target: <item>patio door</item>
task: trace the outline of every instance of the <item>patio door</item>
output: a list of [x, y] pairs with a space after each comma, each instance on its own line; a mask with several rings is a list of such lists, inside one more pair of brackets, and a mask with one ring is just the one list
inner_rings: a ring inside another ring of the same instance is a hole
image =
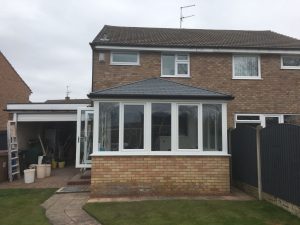
[[94, 112], [92, 108], [84, 107], [86, 108], [79, 108], [77, 111], [77, 133], [76, 154], [76, 167], [79, 168], [90, 168], [91, 166], [91, 157], [90, 155], [93, 151], [93, 128]]

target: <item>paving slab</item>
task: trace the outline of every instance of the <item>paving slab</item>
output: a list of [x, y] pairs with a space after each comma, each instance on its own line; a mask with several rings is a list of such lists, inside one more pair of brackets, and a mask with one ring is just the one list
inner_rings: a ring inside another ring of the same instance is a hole
[[68, 193], [64, 194], [55, 194], [52, 196], [42, 204], [46, 211], [46, 215], [50, 222], [54, 225], [100, 225], [100, 223], [93, 218], [82, 209], [83, 205], [88, 201], [89, 197], [89, 193]]

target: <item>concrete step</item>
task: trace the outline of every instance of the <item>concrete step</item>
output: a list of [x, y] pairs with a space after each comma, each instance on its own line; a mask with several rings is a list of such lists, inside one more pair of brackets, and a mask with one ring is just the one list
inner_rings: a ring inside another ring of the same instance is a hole
[[90, 173], [84, 174], [86, 173], [81, 174], [83, 173], [79, 173], [77, 174], [70, 179], [67, 183], [67, 185], [90, 185], [91, 183], [91, 178]]

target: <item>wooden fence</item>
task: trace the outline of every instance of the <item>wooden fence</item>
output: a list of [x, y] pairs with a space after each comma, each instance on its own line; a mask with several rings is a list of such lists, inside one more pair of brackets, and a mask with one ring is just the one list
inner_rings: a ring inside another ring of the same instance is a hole
[[300, 206], [300, 126], [287, 124], [281, 124], [261, 129], [257, 129], [245, 126], [237, 128], [231, 131], [231, 146], [230, 146], [232, 154], [232, 177], [234, 181], [238, 181], [258, 188], [259, 173], [257, 165], [257, 141], [259, 142], [260, 150], [261, 182], [262, 192], [283, 200], [298, 206]]

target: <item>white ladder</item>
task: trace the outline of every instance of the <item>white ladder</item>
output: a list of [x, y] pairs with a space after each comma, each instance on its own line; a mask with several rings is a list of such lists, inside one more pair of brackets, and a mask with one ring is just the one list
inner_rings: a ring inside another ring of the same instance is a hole
[[14, 179], [18, 178], [19, 180], [20, 176], [20, 168], [18, 150], [17, 130], [17, 123], [14, 121], [8, 121], [7, 126], [8, 152], [8, 170], [9, 180], [11, 183]]

